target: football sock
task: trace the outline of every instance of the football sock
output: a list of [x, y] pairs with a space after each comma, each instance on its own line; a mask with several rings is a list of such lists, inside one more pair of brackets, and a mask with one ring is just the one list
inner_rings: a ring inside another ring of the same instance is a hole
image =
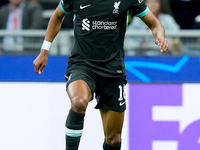
[[65, 127], [66, 141], [66, 150], [78, 150], [80, 139], [82, 135], [84, 119], [85, 114], [78, 113], [74, 112], [71, 108], [70, 110], [66, 121]]
[[103, 150], [120, 150], [121, 148], [121, 141], [118, 146], [119, 147], [112, 147], [105, 142], [107, 141], [104, 141], [103, 148]]

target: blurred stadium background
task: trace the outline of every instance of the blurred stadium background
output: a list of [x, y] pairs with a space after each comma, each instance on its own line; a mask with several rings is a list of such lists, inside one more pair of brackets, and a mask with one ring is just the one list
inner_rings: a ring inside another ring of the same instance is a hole
[[[173, 40], [168, 52], [164, 55], [160, 54], [159, 49], [154, 47], [148, 47], [148, 49], [135, 49], [133, 53], [129, 53], [125, 48], [126, 57], [125, 62], [127, 70], [127, 75], [128, 83], [126, 88], [127, 98], [127, 110], [123, 132], [122, 150], [200, 150], [200, 56], [200, 30], [196, 30], [190, 29], [192, 22], [197, 14], [200, 14], [200, 5], [199, 0], [195, 0], [189, 5], [186, 0], [180, 5], [179, 0], [171, 0], [170, 3], [176, 20], [181, 26], [181, 30], [176, 32], [166, 32], [166, 37]], [[64, 75], [67, 64], [67, 59], [70, 54], [74, 41], [73, 30], [70, 26], [68, 29], [62, 29], [59, 33], [51, 47], [49, 59], [48, 63], [42, 75], [35, 75], [32, 63], [39, 52], [45, 35], [45, 29], [37, 30], [23, 30], [12, 32], [13, 31], [0, 30], [0, 117], [1, 121], [0, 132], [0, 150], [64, 150], [64, 124], [70, 105], [65, 89], [65, 82]], [[96, 101], [92, 101], [88, 108], [85, 123], [85, 127], [80, 147], [80, 150], [101, 150], [103, 140], [103, 132], [99, 112], [93, 109]], [[22, 42], [17, 46], [17, 50], [13, 51], [5, 51], [4, 46], [3, 37], [21, 38]], [[44, 8], [43, 15], [47, 23], [57, 3], [50, 3], [47, 6], [44, 0], [41, 4]], [[134, 39], [136, 37], [147, 38], [152, 36], [150, 32], [129, 32], [125, 35]], [[88, 147], [88, 142], [93, 143]]]

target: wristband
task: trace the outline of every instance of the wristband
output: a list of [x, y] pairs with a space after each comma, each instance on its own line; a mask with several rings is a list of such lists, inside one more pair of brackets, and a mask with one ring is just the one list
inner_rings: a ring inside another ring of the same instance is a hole
[[49, 51], [52, 43], [48, 41], [44, 40], [43, 44], [42, 45], [41, 49], [45, 49], [45, 50]]

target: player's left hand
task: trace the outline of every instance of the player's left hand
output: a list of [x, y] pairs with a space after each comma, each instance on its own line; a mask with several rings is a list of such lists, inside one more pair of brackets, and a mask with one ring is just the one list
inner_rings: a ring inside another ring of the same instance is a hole
[[169, 48], [169, 44], [168, 40], [163, 37], [157, 37], [155, 40], [155, 44], [157, 44], [160, 48], [160, 50], [162, 54], [166, 52]]

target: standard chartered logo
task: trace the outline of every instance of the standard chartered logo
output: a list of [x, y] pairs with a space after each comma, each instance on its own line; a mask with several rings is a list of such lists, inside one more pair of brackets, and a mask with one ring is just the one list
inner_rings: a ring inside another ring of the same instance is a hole
[[88, 18], [86, 18], [82, 20], [82, 30], [85, 30], [90, 31], [90, 20], [89, 22]]
[[93, 21], [92, 24], [92, 29], [97, 30], [103, 30], [101, 29], [106, 30], [116, 30], [117, 28], [117, 21], [112, 22], [110, 21]]
[[[117, 28], [117, 21], [92, 21], [92, 25], [91, 29], [96, 30], [116, 30]], [[89, 22], [88, 18], [84, 19], [83, 18], [82, 25], [82, 30], [85, 30], [90, 31], [90, 20]]]

